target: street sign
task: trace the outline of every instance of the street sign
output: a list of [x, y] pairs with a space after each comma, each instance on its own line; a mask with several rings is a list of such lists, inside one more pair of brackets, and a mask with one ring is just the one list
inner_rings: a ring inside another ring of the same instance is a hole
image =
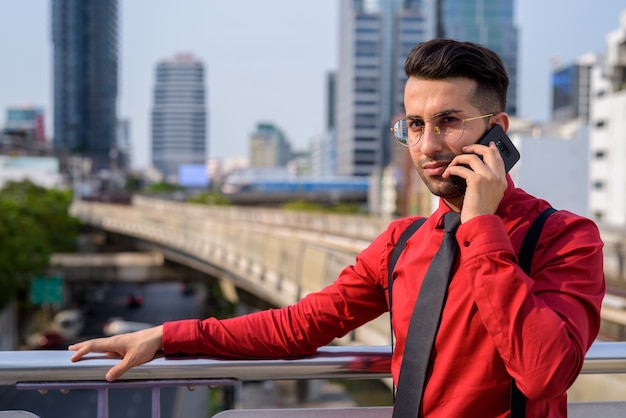
[[31, 280], [30, 293], [30, 301], [35, 305], [63, 305], [63, 278], [60, 276], [44, 277], [38, 276], [40, 277], [35, 277]]

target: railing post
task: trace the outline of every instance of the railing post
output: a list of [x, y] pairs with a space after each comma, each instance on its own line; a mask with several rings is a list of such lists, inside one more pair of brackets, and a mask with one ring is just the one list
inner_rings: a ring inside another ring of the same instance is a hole
[[96, 388], [97, 392], [97, 418], [109, 418], [108, 401], [108, 389], [105, 387]]
[[160, 412], [161, 407], [160, 402], [160, 389], [162, 389], [158, 386], [154, 386], [151, 391], [152, 393], [151, 399], [152, 403], [152, 418], [160, 418], [161, 415]]

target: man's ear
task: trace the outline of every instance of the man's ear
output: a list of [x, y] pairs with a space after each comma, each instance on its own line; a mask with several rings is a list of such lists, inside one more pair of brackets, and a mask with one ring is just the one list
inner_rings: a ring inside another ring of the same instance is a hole
[[493, 122], [501, 126], [505, 132], [508, 132], [509, 126], [509, 118], [508, 114], [504, 112], [501, 112], [493, 116]]

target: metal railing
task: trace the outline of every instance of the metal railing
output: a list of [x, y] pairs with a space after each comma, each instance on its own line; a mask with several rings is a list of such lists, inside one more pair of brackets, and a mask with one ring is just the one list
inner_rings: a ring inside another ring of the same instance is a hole
[[[88, 359], [75, 363], [70, 362], [71, 352], [55, 350], [51, 351], [0, 351], [0, 385], [15, 385], [18, 390], [37, 390], [41, 392], [52, 390], [94, 389], [98, 391], [97, 418], [108, 418], [108, 389], [152, 387], [152, 418], [160, 418], [159, 393], [162, 386], [214, 386], [231, 385], [238, 381], [318, 379], [384, 379], [390, 377], [391, 350], [389, 346], [321, 347], [315, 355], [303, 358], [279, 360], [228, 360], [186, 356], [159, 356], [151, 361], [128, 371], [119, 381], [108, 383], [103, 378], [107, 372], [118, 360], [108, 359], [100, 355], [92, 355]], [[626, 342], [596, 342], [586, 355], [582, 374], [626, 373]]]

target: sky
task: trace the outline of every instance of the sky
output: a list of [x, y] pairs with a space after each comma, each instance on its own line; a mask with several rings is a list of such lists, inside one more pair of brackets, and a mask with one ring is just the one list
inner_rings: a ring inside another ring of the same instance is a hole
[[[143, 168], [149, 164], [150, 117], [155, 66], [159, 60], [181, 53], [191, 53], [205, 64], [208, 105], [209, 158], [223, 159], [248, 155], [248, 138], [259, 122], [271, 122], [278, 126], [297, 149], [306, 148], [310, 139], [322, 133], [325, 127], [325, 81], [327, 72], [337, 69], [339, 36], [338, 20], [339, 0], [319, 0], [303, 2], [290, 0], [244, 0], [232, 1], [198, 0], [119, 0], [119, 72], [118, 117], [130, 119], [134, 167]], [[605, 53], [606, 35], [620, 27], [620, 15], [626, 8], [624, 0], [516, 0], [515, 5], [515, 22], [519, 31], [519, 58], [518, 116], [538, 121], [549, 120], [551, 68], [554, 62], [569, 64], [585, 53]], [[0, 0], [0, 100], [0, 126], [4, 126], [7, 106], [28, 104], [44, 107], [48, 137], [52, 135], [52, 45], [50, 25], [50, 0]]]

